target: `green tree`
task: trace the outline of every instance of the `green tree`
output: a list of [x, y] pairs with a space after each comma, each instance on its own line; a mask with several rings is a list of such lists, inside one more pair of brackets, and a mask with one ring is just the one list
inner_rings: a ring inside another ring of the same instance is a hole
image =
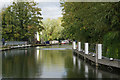
[[2, 33], [3, 37], [7, 40], [19, 40], [28, 41], [32, 41], [33, 38], [34, 40], [36, 32], [44, 28], [41, 26], [42, 22], [41, 23], [42, 18], [41, 15], [41, 11], [40, 13], [41, 9], [35, 6], [38, 4], [34, 2], [13, 2], [13, 4], [9, 6], [4, 10], [2, 12], [2, 29], [3, 27]]
[[79, 2], [73, 2], [67, 3], [69, 2], [65, 2], [61, 3], [61, 5], [63, 8], [63, 14], [62, 25], [64, 28], [63, 34], [65, 34], [65, 37], [73, 39], [80, 41], [84, 43], [85, 42], [94, 43], [94, 44], [98, 43], [102, 43], [104, 48], [103, 51], [104, 51], [104, 55], [111, 57], [117, 58], [120, 57], [119, 51], [120, 43], [119, 44], [120, 38], [119, 39], [120, 35], [120, 22], [119, 24], [120, 20], [120, 2], [108, 3], [102, 3], [104, 2], [98, 3], [91, 3], [83, 2], [85, 3]]
[[49, 19], [49, 18], [43, 21], [44, 30], [42, 31], [43, 33], [43, 38], [47, 41], [48, 40], [52, 40], [61, 38], [61, 32], [63, 29], [63, 27], [61, 25], [61, 18], [55, 19]]

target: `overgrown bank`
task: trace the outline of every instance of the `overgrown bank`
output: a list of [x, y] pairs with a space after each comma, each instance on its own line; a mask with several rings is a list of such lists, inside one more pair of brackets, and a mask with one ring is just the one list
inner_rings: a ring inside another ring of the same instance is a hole
[[108, 3], [92, 3], [83, 2], [85, 3], [79, 2], [64, 2], [60, 4], [63, 8], [63, 16], [62, 25], [64, 28], [63, 35], [67, 38], [75, 39], [75, 40], [83, 42], [87, 42], [91, 44], [95, 44], [99, 43], [103, 44], [103, 55], [108, 57], [119, 58], [120, 60], [120, 48], [119, 50], [120, 44], [120, 22], [119, 24], [120, 20], [120, 2]]

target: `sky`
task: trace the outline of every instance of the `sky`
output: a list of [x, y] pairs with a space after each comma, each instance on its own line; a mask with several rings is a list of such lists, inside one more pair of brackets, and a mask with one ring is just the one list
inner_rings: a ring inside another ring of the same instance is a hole
[[48, 19], [46, 18], [57, 19], [58, 17], [62, 17], [62, 7], [60, 7], [60, 3], [58, 2], [39, 2], [38, 7], [42, 9], [42, 12], [43, 20]]
[[[36, 6], [40, 8], [41, 8], [42, 12], [41, 11], [42, 15], [44, 21], [45, 20], [48, 18], [53, 19], [57, 19], [58, 17], [62, 17], [62, 8], [60, 6], [59, 0], [54, 1], [56, 0], [54, 0], [50, 2], [49, 0], [48, 2], [45, 0], [42, 2], [43, 1], [41, 0], [41, 2], [35, 1], [36, 2], [40, 3]], [[0, 3], [0, 9], [2, 9], [2, 7], [6, 7], [12, 3], [13, 2], [11, 2], [8, 0], [9, 1], [4, 1]]]
[[[60, 7], [60, 3], [59, 2], [60, 0], [34, 0], [36, 2], [40, 3], [38, 5], [38, 7], [42, 9], [42, 16], [43, 16], [43, 20], [47, 19], [47, 18], [51, 18], [51, 19], [57, 19], [58, 17], [62, 17], [62, 14], [61, 13], [62, 13], [62, 8]], [[0, 9], [2, 9], [3, 6], [7, 6], [7, 5], [10, 5], [12, 3], [12, 1], [15, 1], [15, 0], [0, 0]], [[82, 0], [71, 0], [71, 1], [82, 1]], [[96, 0], [88, 0], [88, 1], [96, 1]], [[118, 1], [118, 0], [112, 0], [112, 1]], [[111, 0], [107, 0], [107, 1], [111, 1]], [[27, 0], [24, 0], [24, 1], [27, 1]], [[29, 2], [30, 0], [28, 0]], [[85, 0], [86, 2], [87, 0]], [[104, 0], [105, 2], [106, 0]], [[103, 1], [103, 0], [100, 0]], [[70, 0], [69, 0], [70, 1]], [[99, 0], [98, 0], [99, 1]]]

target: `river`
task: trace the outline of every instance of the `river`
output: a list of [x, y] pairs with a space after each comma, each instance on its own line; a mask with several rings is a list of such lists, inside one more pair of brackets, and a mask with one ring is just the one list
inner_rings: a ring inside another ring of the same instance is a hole
[[53, 45], [55, 46], [51, 46], [41, 47], [42, 46], [34, 47], [24, 48], [16, 49], [5, 51], [2, 52], [2, 78], [120, 78], [120, 75], [118, 74], [103, 70], [100, 70], [89, 64], [84, 61], [73, 55], [71, 47], [73, 46], [69, 45]]

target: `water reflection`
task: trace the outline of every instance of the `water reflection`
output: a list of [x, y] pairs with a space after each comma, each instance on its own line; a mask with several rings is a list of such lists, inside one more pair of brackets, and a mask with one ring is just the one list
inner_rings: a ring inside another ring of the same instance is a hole
[[[30, 77], [34, 78], [37, 72], [38, 67], [35, 60], [35, 54], [33, 54], [35, 50], [36, 49], [29, 49], [28, 47], [27, 51], [24, 49], [19, 49], [8, 51], [2, 52], [4, 53], [6, 53], [2, 55], [2, 60], [3, 58], [2, 63], [2, 73], [3, 77], [7, 77], [12, 78], [12, 77], [17, 78]], [[39, 66], [39, 70], [41, 68], [40, 64]]]
[[[77, 78], [79, 77], [80, 78], [120, 78], [120, 75], [116, 74], [115, 74], [101, 70], [100, 70], [97, 68], [93, 66], [92, 66], [79, 58], [78, 57], [73, 55], [73, 63], [74, 65], [72, 66], [76, 67], [76, 70], [73, 71], [73, 74], [72, 74], [67, 77], [74, 78], [72, 77]], [[76, 74], [76, 76], [71, 76], [74, 74]], [[78, 65], [78, 68], [75, 66]], [[70, 73], [70, 72], [71, 71], [67, 72]], [[78, 64], [75, 64], [76, 63]]]
[[102, 78], [102, 73], [98, 72], [98, 78]]
[[36, 55], [36, 57], [37, 61], [42, 60], [42, 50], [39, 50], [43, 47], [38, 47], [40, 46], [36, 47], [36, 52], [37, 50]]
[[40, 58], [42, 61], [42, 50], [40, 50]]
[[86, 63], [85, 66], [85, 78], [88, 78], [88, 67]]
[[[100, 70], [90, 65], [72, 54], [72, 50], [52, 50], [44, 50], [40, 48], [46, 48], [44, 47], [35, 47], [37, 48], [31, 47], [31, 48], [21, 49], [17, 49], [6, 51], [3, 52], [2, 57], [2, 65], [3, 77], [12, 78], [110, 78], [110, 77], [114, 78], [118, 78], [120, 75]], [[48, 48], [54, 48], [52, 47], [54, 46], [50, 47]], [[56, 47], [55, 45], [54, 49]]]
[[27, 55], [27, 51], [29, 50], [25, 50], [25, 54]]
[[39, 60], [39, 56], [40, 50], [37, 50], [37, 62]]
[[2, 79], [2, 52], [0, 50], [0, 80]]
[[79, 71], [81, 68], [81, 62], [79, 58], [78, 60], [78, 65]]
[[75, 67], [76, 65], [76, 58], [77, 57], [73, 56], [73, 63]]

